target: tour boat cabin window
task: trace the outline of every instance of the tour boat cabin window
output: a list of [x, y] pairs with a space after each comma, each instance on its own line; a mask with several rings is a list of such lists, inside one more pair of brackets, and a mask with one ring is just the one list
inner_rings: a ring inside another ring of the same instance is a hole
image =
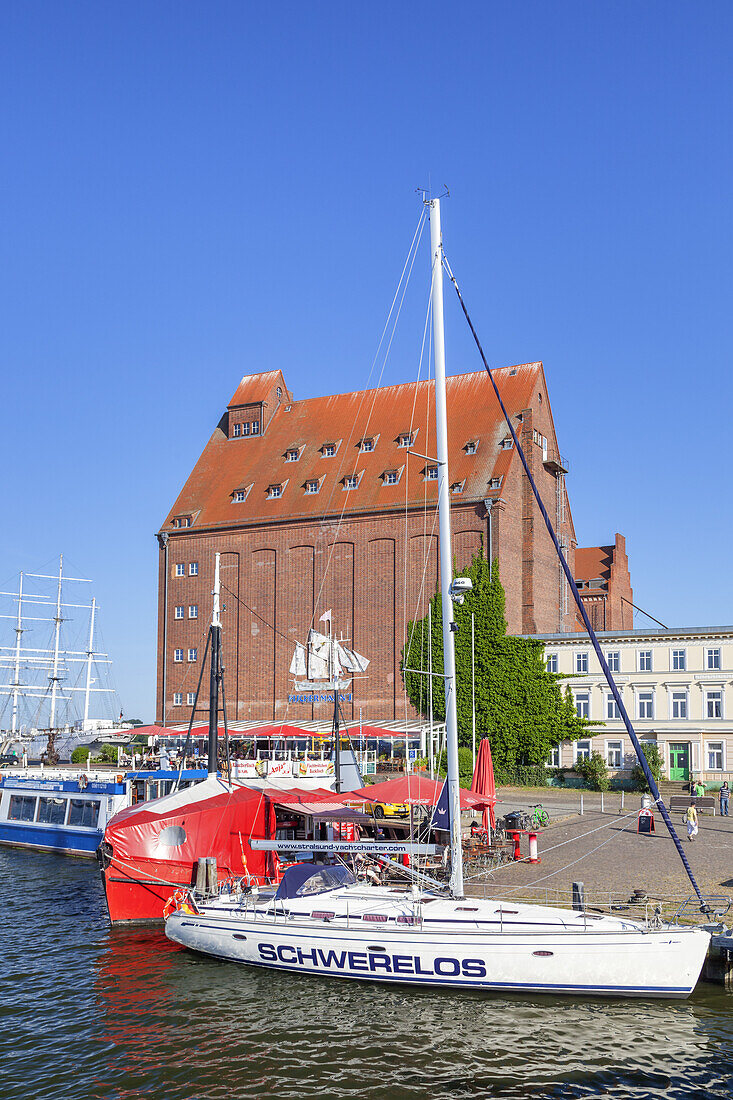
[[8, 819], [14, 821], [33, 821], [35, 816], [36, 796], [16, 795], [11, 795], [8, 814]]
[[51, 796], [40, 796], [38, 802], [38, 809], [36, 818], [37, 822], [42, 823], [56, 825], [64, 825], [68, 801], [69, 800]]
[[99, 815], [100, 801], [93, 799], [77, 799], [71, 798], [70, 803], [68, 825], [72, 826], [92, 828], [96, 827]]

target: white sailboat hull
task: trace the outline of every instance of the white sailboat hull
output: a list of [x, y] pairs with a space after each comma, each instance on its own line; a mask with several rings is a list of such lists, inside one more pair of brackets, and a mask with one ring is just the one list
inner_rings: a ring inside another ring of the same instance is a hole
[[[471, 989], [489, 992], [523, 992], [620, 997], [685, 998], [693, 991], [705, 958], [710, 936], [703, 931], [672, 926], [652, 930], [629, 921], [601, 918], [597, 923], [571, 911], [526, 906], [527, 918], [488, 932], [480, 927], [490, 920], [456, 921], [457, 929], [445, 927], [449, 922], [435, 908], [436, 920], [423, 921], [419, 927], [388, 922], [361, 927], [363, 915], [348, 918], [349, 927], [337, 927], [346, 917], [327, 920], [287, 913], [243, 913], [234, 903], [221, 900], [202, 907], [197, 915], [178, 911], [167, 920], [166, 936], [184, 947], [226, 960], [291, 972], [451, 989]], [[335, 907], [323, 897], [321, 905]], [[488, 904], [495, 915], [496, 902]]]

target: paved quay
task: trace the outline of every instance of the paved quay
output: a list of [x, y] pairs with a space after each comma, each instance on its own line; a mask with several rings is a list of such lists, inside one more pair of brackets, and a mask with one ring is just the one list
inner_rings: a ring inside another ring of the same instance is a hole
[[[574, 881], [584, 882], [588, 904], [608, 905], [609, 901], [627, 901], [635, 891], [643, 891], [651, 901], [663, 901], [665, 914], [693, 892], [675, 846], [658, 811], [654, 812], [656, 831], [652, 835], [637, 834], [637, 817], [642, 795], [626, 791], [622, 811], [620, 792], [605, 792], [602, 813], [600, 793], [570, 789], [551, 789], [536, 790], [499, 788], [497, 815], [541, 802], [551, 815], [550, 827], [539, 832], [539, 864], [511, 863], [466, 884], [469, 892], [497, 896], [515, 896], [519, 899], [567, 903]], [[699, 834], [694, 841], [688, 842], [682, 813], [674, 813], [672, 819], [700, 888], [707, 895], [733, 898], [733, 818], [699, 814]], [[733, 920], [733, 910], [724, 920], [730, 925]], [[583, 797], [583, 816], [579, 815], [581, 792]], [[525, 839], [521, 850], [527, 851]]]

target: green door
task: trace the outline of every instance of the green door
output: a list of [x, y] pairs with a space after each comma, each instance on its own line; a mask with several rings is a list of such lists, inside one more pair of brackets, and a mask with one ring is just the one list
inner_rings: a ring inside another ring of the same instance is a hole
[[690, 749], [688, 744], [673, 744], [669, 745], [670, 751], [670, 780], [688, 780], [690, 775], [689, 765]]

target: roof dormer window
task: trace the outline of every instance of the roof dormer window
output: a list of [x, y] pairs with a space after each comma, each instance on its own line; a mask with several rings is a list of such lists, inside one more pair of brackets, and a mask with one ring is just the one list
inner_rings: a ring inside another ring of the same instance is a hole
[[360, 445], [360, 452], [373, 452], [375, 448], [375, 441], [374, 437], [367, 437], [362, 439]]
[[438, 465], [431, 465], [426, 467], [425, 480], [436, 481], [438, 480]]
[[464, 489], [465, 481], [461, 481], [459, 482], [455, 482], [451, 485], [450, 490], [452, 494], [458, 494], [462, 493]]
[[294, 462], [298, 461], [301, 453], [301, 449], [297, 448], [291, 448], [286, 451], [285, 458], [286, 462]]
[[258, 435], [260, 432], [260, 421], [256, 420], [251, 422], [251, 435]]
[[305, 487], [305, 494], [310, 495], [316, 494], [319, 492], [320, 484], [319, 480], [316, 479], [306, 480]]
[[478, 447], [478, 440], [469, 440], [465, 445], [464, 449], [467, 455], [472, 455], [476, 454]]
[[241, 503], [245, 502], [253, 485], [247, 485], [249, 486], [235, 489], [232, 494], [232, 503]]
[[187, 528], [192, 526], [193, 518], [190, 514], [181, 516], [174, 517], [172, 521], [172, 526], [175, 528]]
[[511, 436], [504, 438], [501, 442], [501, 448], [505, 450], [509, 450], [513, 448], [513, 441]]
[[503, 477], [494, 477], [489, 480], [488, 487], [489, 489], [496, 490], [501, 488]]
[[273, 484], [268, 487], [267, 494], [267, 499], [276, 499], [282, 497], [283, 488], [283, 484]]
[[358, 488], [360, 478], [360, 474], [352, 474], [344, 477], [342, 484], [344, 490], [350, 490]]
[[334, 457], [338, 451], [341, 440], [336, 441], [328, 441], [323, 443], [320, 449], [321, 451], [322, 457]]
[[411, 432], [401, 433], [398, 438], [398, 446], [402, 448], [407, 448], [413, 445], [415, 433]]
[[241, 436], [241, 427], [242, 427], [241, 423], [237, 423], [233, 425], [232, 436], [235, 438]]
[[383, 484], [388, 485], [394, 485], [398, 483], [400, 479], [400, 471], [396, 470], [386, 470], [383, 475]]

